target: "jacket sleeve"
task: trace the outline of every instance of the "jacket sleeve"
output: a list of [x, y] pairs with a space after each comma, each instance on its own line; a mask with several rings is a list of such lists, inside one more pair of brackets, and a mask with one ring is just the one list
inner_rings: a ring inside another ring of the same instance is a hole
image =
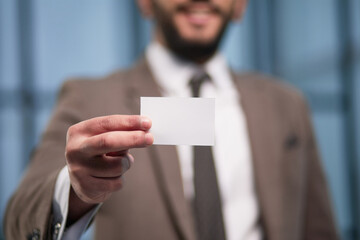
[[307, 180], [306, 184], [305, 209], [305, 213], [304, 234], [303, 239], [330, 240], [335, 239], [339, 239], [335, 222], [332, 210], [330, 194], [329, 193], [325, 176], [317, 150], [315, 138], [313, 132], [311, 121], [309, 117], [310, 116], [307, 105], [302, 101], [302, 109], [303, 111], [305, 132], [307, 137], [306, 142], [307, 166]]
[[81, 102], [81, 98], [78, 91], [73, 87], [77, 85], [75, 81], [65, 83], [60, 92], [58, 103], [51, 120], [47, 128], [42, 137], [41, 142], [34, 152], [29, 163], [28, 168], [18, 188], [8, 203], [4, 220], [4, 229], [5, 235], [7, 240], [18, 239], [51, 239], [53, 230], [52, 221], [52, 206], [55, 183], [59, 172], [65, 165], [65, 159], [64, 155], [66, 140], [66, 135], [68, 127], [78, 122], [82, 119], [79, 109], [82, 109]]

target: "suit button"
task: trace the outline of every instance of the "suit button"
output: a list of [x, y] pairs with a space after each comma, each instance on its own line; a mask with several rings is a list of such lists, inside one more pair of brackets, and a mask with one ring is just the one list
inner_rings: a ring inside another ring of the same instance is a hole
[[58, 222], [54, 227], [54, 233], [57, 234], [59, 233], [61, 226], [60, 222], [59, 224]]
[[60, 232], [61, 227], [61, 223], [56, 223], [54, 227], [53, 235], [53, 239], [57, 239], [58, 236]]
[[31, 233], [28, 237], [28, 240], [40, 240], [40, 230], [38, 229], [33, 229], [32, 235]]

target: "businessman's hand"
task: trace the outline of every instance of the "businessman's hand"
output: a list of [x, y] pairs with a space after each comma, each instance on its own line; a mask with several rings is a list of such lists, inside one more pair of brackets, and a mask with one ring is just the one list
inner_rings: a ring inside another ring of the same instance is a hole
[[119, 190], [122, 186], [122, 176], [130, 167], [134, 160], [128, 150], [132, 148], [139, 148], [148, 146], [153, 143], [153, 136], [147, 132], [151, 126], [151, 120], [145, 117], [134, 115], [114, 115], [110, 116], [100, 117], [84, 121], [70, 127], [67, 133], [67, 141], [65, 154], [69, 172], [72, 189], [70, 195], [69, 215], [74, 214], [75, 219], [81, 216], [83, 212], [89, 209], [95, 204], [102, 202], [109, 198], [113, 192]]

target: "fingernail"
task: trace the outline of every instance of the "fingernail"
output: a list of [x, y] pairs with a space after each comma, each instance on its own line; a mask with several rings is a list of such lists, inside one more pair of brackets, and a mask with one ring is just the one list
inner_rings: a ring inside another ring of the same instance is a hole
[[128, 170], [130, 169], [132, 165], [134, 160], [131, 154], [127, 154], [126, 156], [121, 159], [122, 169], [122, 174], [123, 174]]
[[152, 124], [150, 119], [147, 117], [142, 116], [141, 119], [141, 128], [145, 130], [146, 130], [150, 129], [151, 125]]
[[129, 164], [130, 164], [129, 168], [131, 168], [131, 167], [134, 163], [134, 157], [129, 153], [128, 152], [127, 156], [129, 160]]
[[154, 140], [154, 139], [152, 134], [148, 132], [148, 133], [145, 134], [145, 141], [146, 145], [152, 145]]

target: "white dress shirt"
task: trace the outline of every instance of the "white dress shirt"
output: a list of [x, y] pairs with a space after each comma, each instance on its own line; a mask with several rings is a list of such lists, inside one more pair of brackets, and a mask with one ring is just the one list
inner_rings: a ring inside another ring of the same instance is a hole
[[[245, 117], [240, 104], [240, 97], [233, 83], [229, 69], [224, 57], [219, 52], [202, 66], [212, 79], [202, 84], [200, 96], [215, 98], [215, 145], [213, 149], [214, 158], [221, 198], [226, 236], [228, 240], [260, 240], [263, 234], [259, 221], [259, 209], [255, 189], [250, 147]], [[178, 58], [157, 42], [153, 42], [148, 46], [145, 56], [156, 81], [162, 89], [162, 95], [168, 97], [191, 97], [191, 91], [188, 83], [197, 70], [199, 66], [182, 60]], [[194, 196], [192, 146], [177, 146], [185, 196], [190, 201]], [[63, 225], [66, 221], [67, 213], [67, 204], [70, 185], [66, 166], [61, 172], [56, 182], [54, 200], [60, 206]], [[80, 236], [89, 221], [98, 209], [98, 207], [89, 214], [81, 219], [67, 230], [67, 234], [72, 233], [71, 235]], [[61, 238], [61, 230], [58, 239], [66, 239], [66, 235]]]

